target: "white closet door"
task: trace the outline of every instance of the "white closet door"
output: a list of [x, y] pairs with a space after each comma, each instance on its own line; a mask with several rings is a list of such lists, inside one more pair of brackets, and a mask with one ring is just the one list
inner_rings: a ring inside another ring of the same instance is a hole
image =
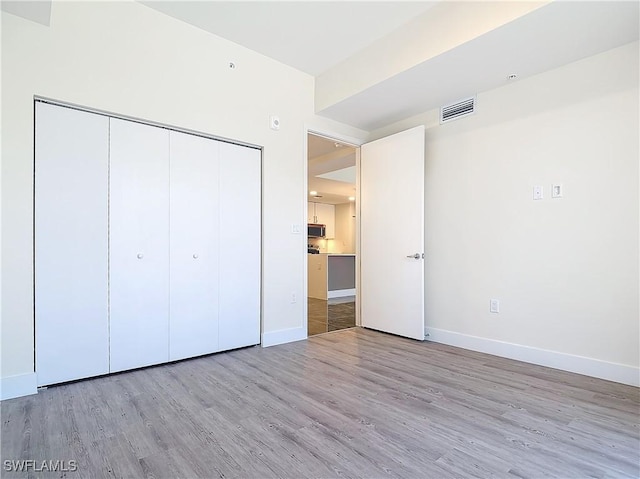
[[103, 374], [109, 372], [108, 303], [108, 152], [109, 119], [103, 116], [37, 102], [36, 106], [35, 145], [35, 317], [36, 369], [38, 386]]
[[110, 136], [110, 370], [114, 372], [168, 361], [169, 355], [169, 131], [164, 129], [112, 118]]
[[219, 266], [220, 284], [219, 333], [220, 349], [223, 350], [258, 344], [260, 340], [260, 292], [261, 258], [261, 151], [226, 143], [220, 143], [220, 257]]
[[211, 353], [218, 351], [218, 226], [219, 141], [176, 132], [170, 132], [170, 200], [171, 204], [170, 255], [170, 361]]

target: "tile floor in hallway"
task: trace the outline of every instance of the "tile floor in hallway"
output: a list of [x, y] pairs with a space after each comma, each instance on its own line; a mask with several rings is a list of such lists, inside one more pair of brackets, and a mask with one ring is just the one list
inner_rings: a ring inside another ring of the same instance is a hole
[[312, 298], [308, 298], [308, 336], [354, 327], [355, 327], [355, 296], [332, 299], [328, 301]]

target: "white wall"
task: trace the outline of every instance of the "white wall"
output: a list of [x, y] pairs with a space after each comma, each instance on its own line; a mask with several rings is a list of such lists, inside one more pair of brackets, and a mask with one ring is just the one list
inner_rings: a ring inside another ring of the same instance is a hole
[[[440, 126], [434, 110], [372, 133], [373, 139], [420, 124], [426, 124], [426, 326], [435, 340], [633, 384], [639, 383], [639, 195], [638, 42], [478, 95], [477, 114]], [[550, 192], [552, 182], [564, 185], [564, 198], [552, 200]], [[543, 185], [545, 196], [542, 201], [532, 201], [532, 186]], [[489, 314], [489, 298], [500, 299], [500, 314]]]
[[353, 203], [343, 203], [335, 206], [336, 230], [336, 236], [335, 243], [339, 253], [355, 253], [355, 219], [352, 213]]
[[[37, 95], [238, 140], [263, 146], [263, 327], [266, 344], [306, 336], [303, 321], [303, 302], [290, 304], [291, 292], [302, 298], [306, 260], [306, 235], [291, 235], [291, 223], [306, 224], [306, 197], [304, 175], [306, 126], [337, 132], [350, 137], [362, 138], [365, 132], [319, 118], [313, 115], [314, 82], [312, 77], [237, 45], [180, 22], [136, 2], [53, 2], [50, 28], [2, 12], [2, 303], [1, 374], [4, 384], [26, 384], [19, 379], [33, 371], [33, 278], [32, 274], [33, 96]], [[280, 115], [281, 129], [277, 132], [269, 129], [268, 120], [270, 114]], [[227, 67], [232, 60], [236, 69]]]

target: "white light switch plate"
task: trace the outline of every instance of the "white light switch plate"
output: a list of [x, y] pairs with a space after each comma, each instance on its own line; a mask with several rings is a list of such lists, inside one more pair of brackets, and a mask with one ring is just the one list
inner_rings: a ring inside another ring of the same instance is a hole
[[499, 313], [499, 300], [497, 299], [491, 299], [490, 302], [490, 312], [493, 313]]

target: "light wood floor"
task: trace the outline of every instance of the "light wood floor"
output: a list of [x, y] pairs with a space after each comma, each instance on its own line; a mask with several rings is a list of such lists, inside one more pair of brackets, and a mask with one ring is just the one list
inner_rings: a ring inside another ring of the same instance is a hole
[[[36, 395], [2, 402], [1, 454], [3, 469], [6, 460], [77, 460], [78, 471], [65, 473], [67, 477], [190, 477], [295, 478], [364, 477], [368, 478], [529, 477], [534, 478], [639, 477], [639, 420], [640, 406], [639, 389], [436, 344], [418, 342], [357, 328], [316, 336], [306, 341], [263, 349], [256, 347], [50, 388]], [[50, 474], [31, 473], [29, 477], [61, 477], [62, 473]], [[16, 475], [3, 470], [2, 477], [27, 477], [24, 473]]]

